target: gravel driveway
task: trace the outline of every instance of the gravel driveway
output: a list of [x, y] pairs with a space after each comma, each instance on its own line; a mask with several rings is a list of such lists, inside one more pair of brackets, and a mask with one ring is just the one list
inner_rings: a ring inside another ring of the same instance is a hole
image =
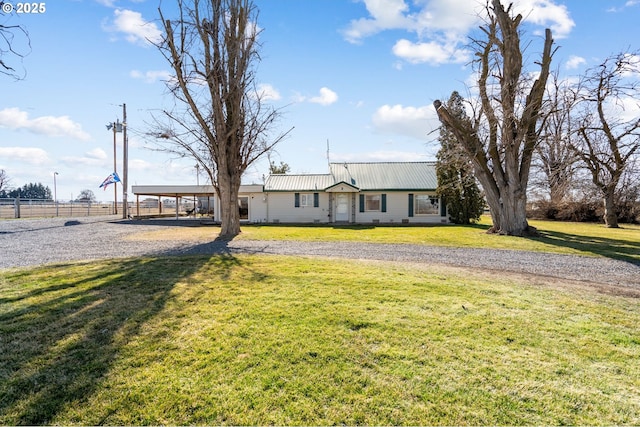
[[[148, 255], [206, 254], [225, 253], [235, 254], [244, 253], [274, 254], [415, 262], [488, 269], [607, 284], [629, 286], [640, 289], [640, 265], [611, 259], [517, 251], [488, 249], [450, 248], [402, 244], [379, 244], [336, 242], [301, 242], [236, 240], [229, 242], [196, 243], [192, 242], [126, 240], [125, 236], [144, 231], [153, 231], [176, 225], [175, 220], [128, 221], [113, 216], [105, 217], [61, 218], [29, 220], [0, 220], [0, 268], [31, 266], [68, 261]], [[186, 226], [186, 220], [179, 223]]]

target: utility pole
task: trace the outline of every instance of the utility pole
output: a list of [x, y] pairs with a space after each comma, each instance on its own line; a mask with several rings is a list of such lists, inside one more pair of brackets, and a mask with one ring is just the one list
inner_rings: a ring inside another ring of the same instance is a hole
[[126, 106], [123, 102], [123, 183], [123, 219], [127, 219], [128, 217], [128, 155], [127, 125]]
[[54, 203], [56, 210], [56, 218], [59, 214], [58, 211], [57, 192], [57, 188], [56, 177], [58, 174], [58, 172], [56, 170], [53, 175], [54, 183]]
[[[117, 167], [116, 162], [116, 141], [117, 123], [113, 123], [113, 170], [116, 174], [117, 169], [115, 168]], [[117, 202], [117, 183], [114, 183], [114, 214], [118, 215]]]

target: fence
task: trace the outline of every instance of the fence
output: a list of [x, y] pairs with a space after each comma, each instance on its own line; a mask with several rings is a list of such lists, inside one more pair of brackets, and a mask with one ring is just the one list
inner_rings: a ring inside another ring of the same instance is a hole
[[[55, 202], [51, 200], [25, 199], [10, 199], [0, 199], [0, 219], [17, 218], [58, 217], [73, 217], [110, 215], [115, 214], [114, 203], [84, 202]], [[118, 203], [118, 213], [122, 213], [122, 203]]]

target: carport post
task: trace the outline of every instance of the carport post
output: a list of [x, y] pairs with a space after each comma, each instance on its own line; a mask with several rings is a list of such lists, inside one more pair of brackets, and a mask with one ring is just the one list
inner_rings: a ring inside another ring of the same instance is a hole
[[179, 218], [179, 197], [180, 196], [176, 195], [176, 220], [180, 219]]

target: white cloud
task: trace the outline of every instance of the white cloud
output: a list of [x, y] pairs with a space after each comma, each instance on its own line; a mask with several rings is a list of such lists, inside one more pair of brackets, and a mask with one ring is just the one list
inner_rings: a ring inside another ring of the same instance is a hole
[[472, 55], [469, 51], [457, 49], [453, 46], [445, 46], [436, 42], [418, 43], [413, 43], [405, 39], [400, 39], [394, 46], [392, 50], [395, 55], [411, 63], [430, 63], [434, 64], [451, 63], [468, 63]]
[[[399, 40], [394, 47], [394, 54], [413, 63], [428, 62], [434, 64], [450, 62], [463, 62], [469, 55], [467, 51], [458, 47], [467, 44], [469, 33], [485, 22], [486, 14], [483, 1], [455, 0], [424, 0], [410, 3], [406, 0], [359, 0], [365, 4], [369, 17], [353, 20], [342, 33], [346, 40], [353, 43], [361, 42], [364, 38], [386, 30], [402, 30], [416, 34], [416, 41]], [[557, 5], [553, 0], [514, 0], [514, 11], [523, 15], [525, 22], [538, 26], [551, 28], [555, 39], [566, 38], [575, 25], [565, 5]]]
[[135, 79], [143, 80], [146, 83], [154, 83], [158, 81], [169, 81], [174, 77], [167, 71], [162, 70], [154, 71], [150, 71], [142, 72], [138, 70], [133, 70], [130, 72], [130, 76]]
[[405, 107], [401, 105], [393, 105], [395, 106], [384, 105], [375, 112], [372, 118], [372, 122], [376, 130], [380, 132], [401, 134], [422, 140], [427, 140], [429, 131], [433, 130], [433, 123], [437, 118], [435, 111], [432, 106], [414, 107]]
[[11, 160], [11, 163], [22, 162], [32, 165], [36, 165], [36, 166], [48, 164], [50, 161], [47, 152], [44, 150], [39, 148], [21, 147], [0, 147], [0, 158], [6, 158]]
[[624, 56], [624, 60], [626, 64], [622, 73], [623, 77], [629, 78], [640, 79], [640, 56], [627, 53]]
[[566, 63], [565, 67], [568, 69], [575, 69], [582, 65], [586, 63], [586, 61], [584, 58], [577, 56], [573, 55], [572, 54]]
[[281, 96], [279, 92], [270, 84], [260, 84], [257, 88], [258, 97], [263, 101], [280, 100]]
[[[70, 167], [77, 167], [78, 165], [91, 166], [95, 167], [98, 166], [102, 167], [111, 164], [112, 166], [112, 157], [109, 157], [103, 149], [99, 148], [95, 148], [85, 153], [84, 156], [78, 157], [70, 156], [62, 158], [62, 161]], [[110, 160], [111, 162], [107, 161]]]
[[622, 123], [635, 123], [640, 115], [640, 104], [637, 99], [630, 97], [624, 97], [613, 101], [614, 100], [609, 100], [604, 104], [605, 114], [612, 118], [612, 120]]
[[549, 27], [552, 31], [554, 39], [566, 38], [576, 24], [570, 17], [566, 6], [555, 4], [553, 0], [519, 0], [514, 3], [514, 11], [523, 15], [525, 21], [544, 27]]
[[417, 152], [395, 151], [379, 150], [379, 151], [359, 153], [331, 153], [331, 162], [384, 162], [390, 162], [394, 161], [399, 162], [414, 162], [422, 158], [428, 157], [427, 152]]
[[353, 43], [358, 43], [364, 38], [384, 30], [413, 27], [414, 23], [411, 18], [404, 14], [410, 9], [403, 0], [363, 0], [368, 12], [371, 17], [352, 20], [349, 26], [343, 33], [346, 40]]
[[61, 116], [57, 117], [51, 116], [43, 116], [33, 119], [29, 118], [28, 113], [17, 108], [7, 108], [0, 111], [0, 126], [14, 130], [19, 130], [24, 129], [32, 133], [49, 136], [66, 136], [85, 141], [91, 138], [89, 134], [82, 130], [81, 125], [73, 121], [67, 116]]
[[308, 100], [312, 103], [317, 103], [324, 106], [328, 106], [338, 101], [338, 97], [337, 93], [326, 87], [321, 87], [319, 96], [313, 97]]
[[144, 20], [141, 13], [125, 9], [116, 9], [114, 12], [113, 26], [107, 29], [111, 31], [125, 34], [126, 40], [137, 45], [148, 46], [153, 43], [159, 43], [162, 39], [162, 33], [155, 23]]
[[96, 2], [104, 6], [111, 7], [115, 7], [115, 2], [118, 0], [96, 0]]
[[98, 160], [103, 160], [107, 159], [107, 154], [103, 149], [99, 148], [94, 148], [96, 149], [91, 150], [86, 153], [85, 152], [86, 157]]

